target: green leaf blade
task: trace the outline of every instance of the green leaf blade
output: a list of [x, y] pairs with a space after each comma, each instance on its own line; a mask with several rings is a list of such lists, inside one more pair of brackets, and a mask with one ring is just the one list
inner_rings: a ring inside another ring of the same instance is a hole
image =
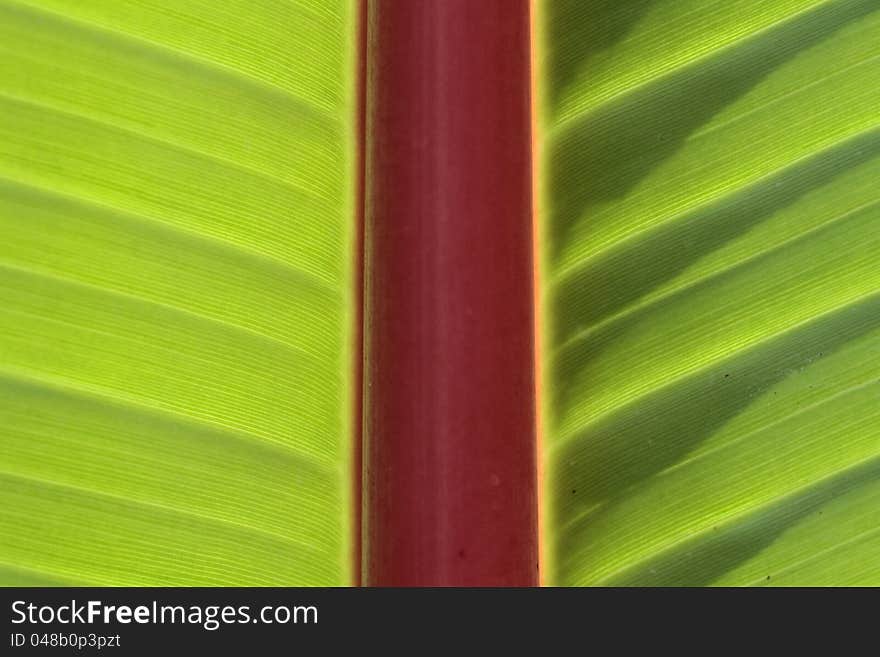
[[4, 431], [0, 464], [0, 575], [5, 583], [51, 581], [100, 585], [331, 585], [349, 582], [349, 375], [353, 101], [352, 62], [353, 11], [347, 2], [184, 2], [41, 2], [0, 3], [0, 112], [0, 354], [0, 414]]
[[[863, 558], [877, 542], [876, 488], [880, 435], [877, 430], [880, 278], [876, 264], [880, 233], [880, 114], [880, 15], [874, 2], [843, 0], [827, 2], [642, 3], [565, 3], [544, 10], [542, 152], [544, 227], [544, 297], [547, 301], [547, 499], [551, 581], [564, 584], [648, 585], [877, 583], [877, 560]], [[572, 35], [580, 29], [597, 33], [593, 47]]]

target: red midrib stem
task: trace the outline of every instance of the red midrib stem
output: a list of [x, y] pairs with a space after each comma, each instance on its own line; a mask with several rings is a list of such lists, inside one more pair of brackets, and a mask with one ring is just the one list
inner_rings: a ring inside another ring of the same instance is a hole
[[368, 2], [365, 155], [364, 263], [362, 552], [363, 582], [368, 585], [536, 585], [538, 581], [531, 156], [530, 23], [528, 0], [385, 0]]

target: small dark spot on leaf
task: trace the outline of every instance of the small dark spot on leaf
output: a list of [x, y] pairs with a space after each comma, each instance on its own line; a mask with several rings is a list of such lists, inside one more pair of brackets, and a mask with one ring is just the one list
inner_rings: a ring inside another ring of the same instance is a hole
[[768, 576], [767, 574], [766, 579], [768, 582], [771, 578], [771, 576], [769, 575]]
[[729, 373], [725, 373], [724, 376], [724, 378], [729, 378], [730, 374]]
[[465, 559], [466, 555], [466, 553], [464, 549], [463, 548], [458, 550], [458, 557], [462, 559]]

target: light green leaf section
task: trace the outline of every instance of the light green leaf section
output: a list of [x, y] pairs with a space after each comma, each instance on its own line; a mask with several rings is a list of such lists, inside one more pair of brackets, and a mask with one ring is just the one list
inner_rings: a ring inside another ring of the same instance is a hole
[[565, 585], [880, 585], [880, 3], [873, 0], [547, 0], [539, 4], [540, 157], [546, 364], [545, 523], [550, 582]]
[[187, 585], [333, 585], [349, 583], [349, 390], [353, 166], [353, 2], [337, 0], [0, 0], [0, 584]]

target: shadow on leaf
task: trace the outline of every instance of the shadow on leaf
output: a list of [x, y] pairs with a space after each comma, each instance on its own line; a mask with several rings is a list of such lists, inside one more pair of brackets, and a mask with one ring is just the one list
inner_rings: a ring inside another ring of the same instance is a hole
[[859, 136], [789, 167], [776, 174], [658, 227], [642, 237], [621, 245], [602, 257], [592, 261], [559, 284], [549, 301], [554, 310], [554, 344], [559, 345], [640, 299], [696, 262], [796, 202], [806, 194], [833, 182], [839, 176], [880, 155], [880, 129]]
[[833, 500], [860, 487], [880, 481], [880, 458], [875, 458], [773, 503], [707, 535], [697, 537], [681, 545], [674, 551], [657, 556], [605, 583], [610, 586], [708, 586], [728, 572], [757, 555], [777, 540], [783, 533]]
[[554, 107], [558, 104], [569, 85], [573, 83], [583, 71], [595, 69], [598, 58], [605, 54], [635, 26], [644, 11], [657, 0], [553, 0], [545, 4], [546, 45], [549, 62], [544, 81], [550, 102]]
[[555, 527], [562, 527], [557, 548], [559, 554], [575, 556], [594, 523], [633, 495], [655, 475], [682, 460], [768, 390], [798, 368], [830, 354], [880, 326], [880, 294], [876, 294], [738, 354], [699, 373], [649, 395], [633, 407], [624, 408], [592, 425], [560, 446], [553, 456]]
[[[678, 150], [687, 137], [709, 121], [714, 115], [746, 93], [774, 70], [852, 21], [877, 9], [876, 0], [844, 0], [825, 4], [773, 27], [765, 30], [628, 92], [575, 119], [550, 140], [545, 172], [549, 185], [549, 198], [553, 199], [548, 234], [550, 258], [555, 261], [572, 234], [573, 229], [603, 204], [623, 197], [652, 170]], [[560, 52], [556, 61], [568, 61]]]

